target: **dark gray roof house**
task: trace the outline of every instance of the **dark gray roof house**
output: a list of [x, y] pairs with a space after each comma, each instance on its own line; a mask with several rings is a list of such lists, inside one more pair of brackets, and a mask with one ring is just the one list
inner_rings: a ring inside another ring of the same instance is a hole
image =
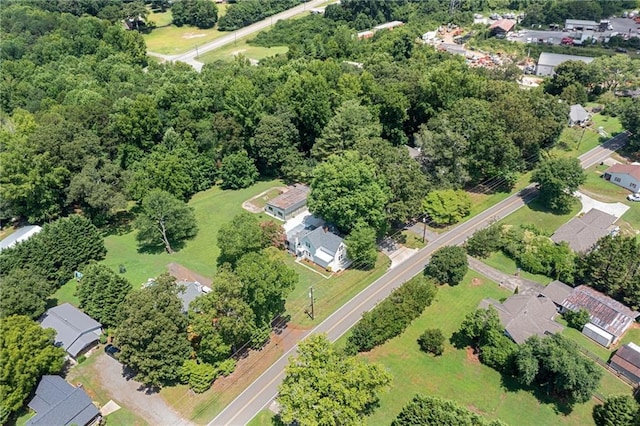
[[591, 209], [581, 217], [575, 217], [565, 224], [558, 228], [550, 239], [556, 243], [567, 242], [571, 249], [577, 252], [583, 253], [588, 251], [593, 248], [597, 241], [610, 233], [617, 218], [612, 215], [596, 209]]
[[76, 358], [83, 350], [97, 341], [102, 331], [102, 325], [77, 308], [66, 302], [65, 304], [57, 306], [46, 311], [40, 322], [42, 328], [51, 328], [56, 331], [55, 344], [63, 347], [72, 358]]
[[0, 251], [12, 247], [16, 244], [20, 242], [24, 241], [28, 239], [35, 234], [41, 231], [43, 229], [39, 226], [35, 225], [29, 225], [18, 229], [13, 233], [4, 239], [0, 241]]
[[100, 412], [82, 387], [73, 387], [60, 376], [50, 375], [44, 375], [36, 389], [35, 395], [27, 406], [37, 413], [26, 422], [26, 426], [60, 426], [73, 425], [84, 426], [96, 423], [100, 418]]
[[497, 310], [500, 318], [501, 323], [505, 328], [506, 334], [518, 344], [522, 344], [530, 337], [534, 335], [542, 337], [548, 334], [554, 334], [562, 331], [564, 327], [553, 320], [557, 312], [556, 307], [552, 301], [544, 296], [528, 295], [513, 295], [507, 299], [503, 304], [493, 299], [487, 298], [481, 301], [478, 308], [487, 309], [491, 306]]
[[542, 291], [543, 295], [552, 300], [557, 306], [562, 306], [562, 304], [571, 293], [574, 289], [563, 282], [556, 280], [547, 285]]

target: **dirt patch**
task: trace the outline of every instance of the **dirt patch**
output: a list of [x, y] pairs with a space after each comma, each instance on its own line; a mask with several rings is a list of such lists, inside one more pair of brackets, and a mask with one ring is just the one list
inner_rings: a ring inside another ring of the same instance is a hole
[[468, 361], [475, 363], [479, 363], [479, 357], [478, 355], [472, 347], [468, 347], [464, 350], [466, 350], [466, 357]]
[[204, 37], [206, 36], [206, 34], [198, 33], [184, 33], [186, 34], [182, 35], [182, 38], [186, 39], [190, 39]]
[[255, 196], [246, 201], [242, 203], [242, 208], [252, 213], [261, 213], [265, 208], [258, 205], [253, 201], [259, 200], [264, 197], [270, 192], [274, 190], [278, 190], [281, 194], [287, 191], [289, 189], [286, 187], [273, 187], [275, 188], [270, 188]]
[[483, 282], [481, 279], [477, 278], [473, 278], [471, 282], [471, 284], [473, 287], [477, 287], [484, 283]]
[[192, 282], [196, 281], [203, 285], [210, 287], [212, 283], [212, 279], [203, 276], [177, 263], [173, 262], [168, 264], [167, 265], [167, 269], [170, 274], [175, 277], [179, 281], [183, 281]]

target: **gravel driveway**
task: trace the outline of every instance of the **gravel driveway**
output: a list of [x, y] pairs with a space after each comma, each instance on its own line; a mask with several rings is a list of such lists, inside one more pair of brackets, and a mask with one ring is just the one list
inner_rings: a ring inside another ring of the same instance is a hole
[[153, 425], [165, 425], [169, 426], [186, 425], [194, 425], [191, 422], [183, 418], [165, 403], [165, 401], [156, 393], [148, 394], [142, 388], [140, 383], [124, 378], [122, 374], [122, 365], [115, 360], [103, 353], [99, 353], [94, 368], [95, 372], [98, 376], [102, 386], [110, 395], [114, 399], [121, 402], [125, 406]]

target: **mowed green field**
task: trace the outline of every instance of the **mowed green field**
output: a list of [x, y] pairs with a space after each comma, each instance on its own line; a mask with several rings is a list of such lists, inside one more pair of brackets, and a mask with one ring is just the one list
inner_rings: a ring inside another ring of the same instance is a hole
[[124, 275], [136, 287], [166, 271], [166, 265], [171, 262], [176, 262], [200, 274], [212, 278], [217, 268], [216, 262], [219, 252], [217, 245], [217, 233], [221, 226], [230, 221], [237, 214], [243, 212], [242, 203], [254, 196], [275, 186], [283, 186], [279, 180], [260, 182], [246, 189], [235, 191], [223, 191], [218, 186], [208, 190], [194, 195], [188, 204], [194, 209], [199, 230], [197, 236], [192, 240], [186, 242], [185, 247], [175, 253], [170, 255], [164, 252], [152, 254], [138, 251], [135, 236], [135, 231], [122, 235], [111, 235], [105, 238], [107, 253], [104, 263], [117, 272], [120, 265], [124, 265], [126, 269]]
[[[429, 394], [455, 400], [470, 409], [489, 418], [498, 418], [512, 425], [582, 425], [593, 424], [591, 414], [594, 402], [577, 405], [569, 415], [558, 413], [554, 404], [541, 402], [529, 391], [521, 389], [508, 380], [504, 381], [498, 372], [481, 364], [462, 349], [456, 349], [447, 342], [444, 355], [437, 357], [425, 354], [418, 347], [416, 340], [426, 328], [440, 328], [448, 338], [458, 329], [465, 315], [475, 309], [482, 298], [491, 297], [498, 299], [508, 297], [510, 293], [500, 289], [496, 284], [479, 275], [469, 272], [460, 286], [452, 287], [441, 287], [434, 303], [400, 336], [362, 356], [370, 361], [383, 364], [393, 376], [391, 389], [381, 396], [380, 406], [367, 420], [367, 424], [390, 424], [401, 409], [417, 393]], [[628, 392], [629, 388], [609, 374], [602, 382], [599, 390], [601, 394]]]

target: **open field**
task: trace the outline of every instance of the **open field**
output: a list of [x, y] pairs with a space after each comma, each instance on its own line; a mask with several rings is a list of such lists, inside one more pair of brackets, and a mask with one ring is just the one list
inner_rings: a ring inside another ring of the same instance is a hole
[[[498, 270], [510, 275], [514, 275], [518, 270], [517, 263], [506, 255], [501, 251], [493, 253], [486, 259], [481, 259], [482, 262]], [[521, 270], [520, 269], [519, 275], [520, 277], [546, 285], [552, 281], [552, 278], [539, 274], [534, 274]]]
[[[81, 383], [93, 401], [103, 405], [107, 403], [110, 399], [108, 395], [100, 385], [91, 367], [97, 358], [96, 356], [88, 356], [85, 362], [72, 368], [68, 374], [67, 380], [72, 383]], [[147, 422], [137, 416], [132, 412], [121, 406], [120, 409], [106, 417], [109, 425], [128, 426], [138, 426], [147, 425]], [[96, 349], [101, 351], [101, 348]], [[119, 401], [115, 401], [120, 404]]]
[[[165, 54], [178, 54], [186, 52], [195, 48], [200, 45], [204, 44], [230, 33], [218, 31], [216, 27], [209, 29], [200, 29], [196, 27], [188, 26], [178, 27], [171, 24], [172, 20], [171, 12], [170, 10], [160, 13], [151, 12], [147, 20], [155, 22], [156, 28], [149, 33], [143, 35], [148, 50], [156, 53]], [[218, 17], [223, 16], [228, 6], [227, 4], [218, 5]]]
[[117, 272], [120, 265], [124, 265], [126, 269], [125, 275], [136, 288], [151, 278], [166, 271], [166, 265], [171, 262], [176, 262], [198, 273], [208, 277], [213, 277], [217, 267], [216, 263], [219, 252], [217, 245], [217, 233], [221, 225], [228, 222], [237, 214], [243, 211], [241, 206], [244, 201], [274, 186], [283, 186], [279, 180], [260, 182], [246, 189], [235, 191], [223, 191], [218, 186], [197, 194], [189, 201], [189, 205], [194, 208], [199, 230], [198, 234], [193, 240], [187, 241], [185, 247], [173, 254], [138, 252], [135, 237], [135, 231], [122, 235], [110, 235], [105, 238], [105, 244], [108, 250], [104, 263]]
[[562, 133], [559, 140], [558, 147], [551, 150], [550, 156], [576, 157], [592, 149], [608, 138], [601, 138], [597, 130], [601, 126], [611, 137], [622, 131], [622, 126], [618, 118], [595, 113], [592, 118], [593, 124], [588, 128], [566, 127]]
[[556, 214], [549, 211], [536, 199], [532, 201], [520, 209], [500, 221], [503, 224], [517, 226], [524, 224], [534, 225], [546, 235], [550, 236], [554, 233], [556, 229], [565, 223], [577, 214], [582, 205], [576, 200], [570, 212], [566, 214]]
[[210, 63], [218, 61], [232, 61], [237, 56], [241, 55], [249, 59], [257, 60], [258, 61], [267, 57], [273, 56], [286, 53], [288, 50], [288, 46], [279, 46], [269, 47], [253, 46], [247, 43], [252, 36], [249, 36], [241, 39], [227, 46], [206, 53], [198, 57], [198, 60], [204, 63]]

